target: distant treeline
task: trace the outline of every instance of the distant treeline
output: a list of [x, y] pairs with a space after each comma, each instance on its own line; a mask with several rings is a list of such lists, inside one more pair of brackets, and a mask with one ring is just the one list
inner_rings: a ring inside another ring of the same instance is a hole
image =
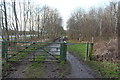
[[92, 8], [88, 11], [90, 12], [85, 12], [84, 9], [80, 8], [74, 11], [71, 15], [67, 22], [67, 30], [68, 28], [67, 33], [69, 38], [72, 39], [83, 41], [82, 40], [96, 41], [100, 39], [105, 40], [103, 39], [107, 39], [116, 38], [117, 36], [117, 17], [118, 9], [117, 2], [111, 2], [109, 5], [104, 8]]

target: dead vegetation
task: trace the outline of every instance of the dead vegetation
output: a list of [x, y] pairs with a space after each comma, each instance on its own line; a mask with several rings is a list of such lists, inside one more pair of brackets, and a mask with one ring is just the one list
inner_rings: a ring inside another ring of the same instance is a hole
[[101, 61], [109, 61], [113, 63], [117, 63], [118, 61], [118, 43], [117, 39], [113, 39], [109, 41], [105, 41], [97, 42], [94, 44], [94, 51], [95, 59]]

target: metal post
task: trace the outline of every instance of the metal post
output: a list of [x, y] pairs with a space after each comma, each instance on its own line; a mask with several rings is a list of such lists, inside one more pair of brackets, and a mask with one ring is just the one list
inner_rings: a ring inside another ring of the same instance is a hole
[[6, 61], [8, 61], [8, 57], [7, 53], [8, 47], [8, 42], [6, 41], [4, 42], [5, 48], [5, 55]]
[[[0, 40], [0, 80], [2, 80], [2, 40]], [[2, 36], [2, 25], [0, 21], [0, 36]], [[1, 14], [2, 12], [3, 11], [0, 11]], [[1, 8], [2, 8], [2, 7], [1, 6]], [[0, 16], [1, 17], [1, 15]], [[1, 19], [1, 18], [0, 18], [0, 19]]]
[[89, 59], [92, 60], [92, 56], [93, 50], [93, 43], [90, 43], [90, 50], [89, 55]]
[[5, 43], [6, 42], [2, 41], [2, 57], [5, 58]]
[[2, 51], [2, 41], [0, 41], [0, 79], [2, 80], [2, 53], [1, 55]]
[[87, 41], [86, 46], [86, 51], [85, 60], [88, 60], [88, 51], [89, 43]]
[[34, 52], [33, 55], [33, 62], [36, 61], [35, 58], [36, 60]]
[[67, 46], [65, 42], [63, 43], [61, 43], [60, 46], [60, 60], [63, 61], [61, 60], [66, 60], [66, 58]]

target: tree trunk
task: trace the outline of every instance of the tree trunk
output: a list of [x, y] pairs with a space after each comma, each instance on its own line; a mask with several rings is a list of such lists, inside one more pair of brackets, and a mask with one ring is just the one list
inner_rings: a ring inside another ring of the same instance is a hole
[[5, 0], [4, 0], [3, 4], [4, 2], [4, 10], [5, 22], [5, 31], [6, 29], [5, 33], [6, 31], [5, 35], [5, 38], [8, 42], [9, 40], [9, 39], [8, 26], [7, 18], [6, 5]]
[[16, 8], [15, 1], [13, 3], [13, 8], [15, 20], [16, 26], [16, 40], [19, 39], [19, 34], [18, 31], [19, 33], [18, 26], [18, 20], [16, 12]]

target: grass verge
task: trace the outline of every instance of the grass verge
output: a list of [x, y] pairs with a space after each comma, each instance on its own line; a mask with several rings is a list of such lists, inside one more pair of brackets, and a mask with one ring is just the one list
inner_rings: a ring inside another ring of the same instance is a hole
[[104, 78], [120, 78], [119, 73], [120, 75], [120, 72], [118, 70], [119, 68], [117, 64], [114, 64], [110, 62], [106, 61], [103, 62], [99, 61], [87, 61], [87, 63], [93, 70], [94, 68], [94, 71], [101, 74], [100, 76]]

